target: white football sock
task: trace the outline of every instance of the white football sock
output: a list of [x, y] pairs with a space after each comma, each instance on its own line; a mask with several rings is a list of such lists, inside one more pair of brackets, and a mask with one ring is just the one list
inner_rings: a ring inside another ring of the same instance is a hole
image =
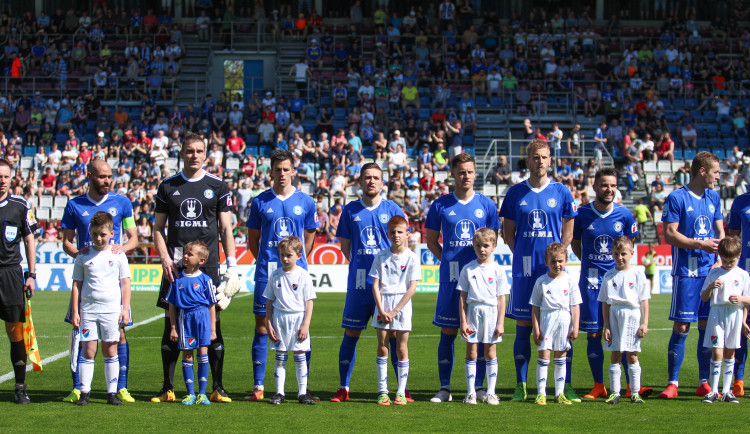
[[[611, 363], [609, 369], [610, 385], [610, 389], [611, 393], [616, 395], [620, 395], [621, 391], [621, 367], [619, 363]], [[633, 378], [631, 373], [631, 380]]]
[[710, 362], [710, 369], [711, 369], [710, 373], [709, 382], [711, 387], [712, 393], [717, 393], [721, 374], [722, 362], [720, 361], [714, 361], [713, 358]]
[[388, 357], [382, 357], [376, 356], [376, 368], [378, 383], [378, 393], [388, 393], [387, 377], [388, 363]]
[[279, 352], [276, 355], [276, 362], [274, 375], [275, 377], [276, 389], [276, 393], [283, 395], [285, 394], [284, 389], [285, 385], [286, 369], [286, 364], [288, 357], [287, 353]]
[[495, 395], [496, 391], [496, 387], [498, 372], [498, 359], [497, 358], [489, 360], [486, 360], [486, 373], [488, 384], [488, 394]]
[[536, 373], [538, 394], [546, 395], [546, 389], [549, 360], [539, 358], [537, 362], [537, 366]]
[[476, 373], [476, 369], [477, 361], [473, 360], [465, 359], [465, 375], [467, 386], [467, 395], [476, 395], [475, 385]]
[[725, 394], [730, 391], [733, 384], [732, 380], [733, 380], [734, 373], [735, 359], [733, 358], [728, 359], [726, 358], [723, 360], [724, 364], [723, 379], [722, 390], [722, 394]]
[[93, 377], [94, 371], [94, 360], [81, 357], [79, 361], [79, 375], [81, 383], [81, 393], [87, 393], [91, 391], [91, 385]]
[[565, 356], [560, 358], [555, 358], [554, 361], [555, 365], [554, 369], [555, 377], [555, 397], [559, 396], [559, 395], [564, 393], [565, 382], [566, 374], [566, 360]]
[[404, 361], [398, 361], [398, 385], [397, 394], [405, 394], [409, 372], [409, 361], [408, 359]]
[[298, 386], [298, 394], [299, 396], [307, 394], [307, 388], [308, 372], [306, 354], [304, 353], [295, 353], [294, 356]]
[[119, 372], [119, 359], [117, 355], [113, 357], [109, 358], [105, 357], [104, 360], [105, 364], [104, 369], [105, 378], [107, 385], [107, 393], [117, 393], [118, 378]]
[[641, 367], [639, 362], [628, 365], [628, 370], [630, 378], [630, 386], [632, 394], [640, 393], [641, 383]]

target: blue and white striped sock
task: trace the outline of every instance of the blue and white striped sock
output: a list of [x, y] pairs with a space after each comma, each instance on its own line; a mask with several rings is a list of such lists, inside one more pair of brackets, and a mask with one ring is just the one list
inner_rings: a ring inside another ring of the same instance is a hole
[[80, 389], [82, 393], [86, 393], [90, 392], [94, 371], [94, 360], [81, 357], [78, 362], [78, 369], [80, 381]]
[[559, 395], [564, 393], [566, 374], [566, 369], [567, 361], [565, 357], [555, 358], [554, 360], [555, 368], [554, 366], [555, 380], [555, 397], [559, 396]]
[[105, 378], [107, 385], [107, 393], [117, 393], [118, 379], [120, 365], [118, 355], [113, 357], [104, 357], [105, 366], [104, 367]]
[[496, 395], [496, 388], [498, 373], [498, 358], [486, 360], [486, 371], [488, 387], [486, 392], [491, 395]]
[[286, 373], [286, 363], [288, 359], [287, 353], [281, 352], [277, 352], [275, 358], [276, 362], [274, 374], [276, 386], [276, 393], [283, 395], [285, 394], [284, 390]]
[[209, 359], [207, 354], [203, 355], [197, 355], [198, 369], [198, 374], [199, 394], [205, 394], [206, 392], [208, 372], [209, 370]]
[[195, 395], [194, 386], [194, 374], [193, 367], [194, 365], [192, 361], [183, 361], [182, 364], [183, 375], [188, 395]]
[[308, 372], [308, 357], [306, 353], [295, 353], [294, 358], [296, 370], [296, 374], [298, 383], [298, 394], [299, 396], [307, 394]]
[[382, 357], [376, 356], [376, 368], [378, 383], [378, 394], [388, 393], [387, 378], [387, 369], [388, 357]]
[[398, 360], [398, 385], [397, 394], [401, 394], [401, 395], [405, 394], [406, 387], [409, 373], [409, 368], [410, 364], [408, 359], [403, 361]]
[[467, 395], [476, 395], [475, 385], [476, 373], [477, 361], [473, 360], [465, 359], [465, 375], [467, 387]]

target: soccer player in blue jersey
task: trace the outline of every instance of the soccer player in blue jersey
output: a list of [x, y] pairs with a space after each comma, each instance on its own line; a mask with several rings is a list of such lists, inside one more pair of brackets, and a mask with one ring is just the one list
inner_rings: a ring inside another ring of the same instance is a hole
[[708, 152], [699, 152], [691, 163], [691, 180], [687, 185], [670, 193], [664, 204], [663, 224], [666, 243], [672, 245], [672, 277], [673, 281], [672, 300], [669, 319], [674, 322], [672, 334], [668, 346], [668, 365], [669, 385], [658, 397], [667, 399], [678, 397], [678, 378], [685, 351], [685, 344], [691, 323], [698, 322], [699, 342], [697, 353], [699, 369], [699, 384], [695, 395], [704, 396], [712, 392], [708, 380], [710, 372], [711, 348], [702, 347], [709, 310], [709, 304], [701, 300], [700, 293], [704, 281], [709, 271], [721, 259], [716, 255], [719, 241], [724, 237], [723, 220], [720, 196], [713, 189], [720, 175], [718, 157]]
[[[341, 250], [349, 262], [349, 271], [347, 283], [347, 292], [342, 321], [342, 326], [345, 330], [344, 336], [339, 353], [339, 365], [340, 387], [331, 401], [342, 402], [349, 399], [349, 384], [356, 358], [356, 346], [361, 333], [367, 325], [376, 307], [372, 289], [373, 278], [368, 275], [375, 256], [381, 250], [390, 248], [391, 244], [387, 236], [387, 227], [391, 217], [397, 215], [406, 217], [400, 207], [394, 202], [382, 199], [380, 195], [383, 186], [382, 169], [375, 163], [367, 163], [362, 168], [360, 179], [362, 194], [361, 200], [348, 203], [343, 210], [337, 230], [337, 236], [341, 241]], [[390, 339], [391, 351], [391, 359], [398, 361], [395, 348], [396, 339], [393, 335]]]
[[[581, 207], [574, 221], [573, 238], [571, 244], [572, 250], [581, 260], [579, 284], [582, 300], [580, 307], [580, 331], [588, 334], [587, 351], [589, 363], [595, 384], [592, 390], [583, 398], [590, 399], [608, 397], [603, 381], [604, 354], [602, 344], [602, 328], [603, 324], [601, 304], [597, 300], [604, 274], [615, 267], [612, 249], [613, 242], [619, 235], [634, 238], [638, 232], [632, 213], [625, 207], [614, 202], [618, 175], [614, 168], [605, 168], [597, 171], [593, 187], [596, 200]], [[626, 364], [626, 357], [623, 356], [623, 363]]]
[[[63, 230], [63, 250], [75, 259], [80, 252], [86, 253], [91, 246], [91, 238], [89, 230], [90, 221], [96, 212], [101, 211], [109, 213], [113, 219], [114, 236], [112, 237], [113, 253], [130, 252], [138, 246], [138, 240], [132, 205], [128, 198], [110, 192], [113, 171], [107, 162], [98, 158], [89, 163], [87, 169], [87, 177], [89, 181], [89, 193], [72, 198], [66, 205], [61, 223]], [[121, 328], [117, 350], [120, 367], [118, 379], [118, 398], [124, 402], [135, 402], [127, 390], [129, 366], [129, 348], [124, 329]], [[81, 383], [77, 370], [71, 370], [75, 389], [62, 401], [69, 402], [77, 402], [80, 397]], [[76, 347], [70, 354], [75, 360], [80, 356]], [[71, 324], [72, 314], [69, 308], [65, 321]], [[76, 342], [78, 330], [74, 328], [71, 334]], [[125, 237], [128, 241], [123, 245]], [[77, 365], [77, 359], [72, 365]]]
[[[272, 187], [254, 198], [251, 203], [249, 216], [246, 225], [248, 229], [247, 245], [256, 260], [254, 297], [255, 333], [252, 346], [252, 355], [254, 375], [254, 389], [244, 400], [249, 401], [260, 401], [264, 395], [264, 386], [265, 370], [268, 351], [268, 334], [266, 325], [266, 302], [263, 293], [271, 273], [280, 266], [277, 244], [283, 239], [293, 234], [304, 241], [304, 253], [297, 264], [307, 270], [307, 255], [313, 248], [315, 232], [318, 226], [316, 208], [313, 199], [296, 188], [292, 183], [295, 176], [292, 153], [284, 150], [275, 150], [271, 156], [271, 169]], [[310, 352], [308, 350], [307, 357], [309, 365]]]
[[[474, 183], [476, 176], [475, 162], [472, 156], [462, 152], [451, 160], [451, 173], [456, 184], [454, 193], [442, 196], [433, 202], [426, 217], [426, 244], [435, 257], [441, 261], [439, 270], [440, 280], [437, 300], [433, 324], [441, 328], [441, 335], [438, 347], [438, 370], [441, 386], [439, 391], [430, 402], [446, 402], [452, 400], [451, 389], [451, 378], [454, 361], [454, 346], [460, 325], [459, 306], [460, 292], [456, 289], [462, 268], [477, 257], [473, 245], [473, 236], [477, 229], [487, 227], [495, 231], [499, 230], [499, 221], [496, 205], [491, 199], [474, 191]], [[485, 400], [487, 395], [483, 387], [485, 372], [485, 363], [483, 345], [479, 345], [478, 352], [476, 383], [477, 400]], [[442, 245], [438, 242], [442, 233]]]
[[[548, 173], [551, 162], [549, 145], [543, 140], [536, 139], [531, 141], [527, 147], [527, 165], [530, 175], [529, 179], [510, 188], [501, 206], [500, 215], [503, 219], [503, 234], [505, 241], [513, 253], [511, 293], [506, 307], [506, 316], [517, 321], [514, 351], [517, 385], [512, 398], [513, 401], [523, 401], [527, 398], [526, 385], [529, 360], [531, 356], [531, 336], [532, 330], [530, 298], [536, 280], [550, 270], [545, 264], [545, 248], [553, 242], [559, 242], [566, 246], [570, 244], [573, 236], [574, 218], [577, 214], [577, 207], [570, 191], [566, 186], [550, 179]], [[567, 351], [567, 383], [563, 394], [572, 401], [581, 402], [570, 385], [572, 351]]]
[[[742, 250], [738, 266], [746, 271], [750, 270], [750, 191], [741, 195], [734, 200], [730, 209], [728, 226], [727, 224], [728, 235], [733, 236], [741, 236], [742, 244]], [[735, 379], [732, 390], [736, 397], [744, 396], [744, 372], [747, 355], [747, 345], [748, 341], [743, 333], [741, 336], [741, 346], [735, 352], [736, 365], [735, 366]]]

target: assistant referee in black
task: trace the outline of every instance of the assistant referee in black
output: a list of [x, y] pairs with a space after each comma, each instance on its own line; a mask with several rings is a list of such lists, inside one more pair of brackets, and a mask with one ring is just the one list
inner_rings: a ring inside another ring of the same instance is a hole
[[[37, 225], [31, 209], [23, 197], [10, 194], [11, 180], [11, 165], [6, 159], [0, 159], [0, 219], [2, 223], [0, 235], [0, 317], [5, 323], [6, 332], [10, 341], [10, 356], [15, 376], [15, 402], [19, 404], [30, 404], [25, 383], [27, 356], [23, 338], [23, 325], [25, 313], [24, 293], [30, 298], [34, 292], [36, 276], [35, 272], [36, 252], [34, 235]], [[24, 242], [29, 271], [24, 273], [21, 266], [22, 258], [20, 247], [21, 242]]]

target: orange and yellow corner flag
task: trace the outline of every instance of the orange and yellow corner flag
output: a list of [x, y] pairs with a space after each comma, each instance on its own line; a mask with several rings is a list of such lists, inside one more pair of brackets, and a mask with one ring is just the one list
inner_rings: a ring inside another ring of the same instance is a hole
[[23, 324], [23, 329], [24, 345], [28, 356], [28, 360], [30, 361], [35, 372], [42, 372], [43, 368], [41, 363], [41, 359], [39, 351], [38, 344], [32, 319], [32, 314], [30, 300], [27, 299], [25, 309], [25, 320]]

